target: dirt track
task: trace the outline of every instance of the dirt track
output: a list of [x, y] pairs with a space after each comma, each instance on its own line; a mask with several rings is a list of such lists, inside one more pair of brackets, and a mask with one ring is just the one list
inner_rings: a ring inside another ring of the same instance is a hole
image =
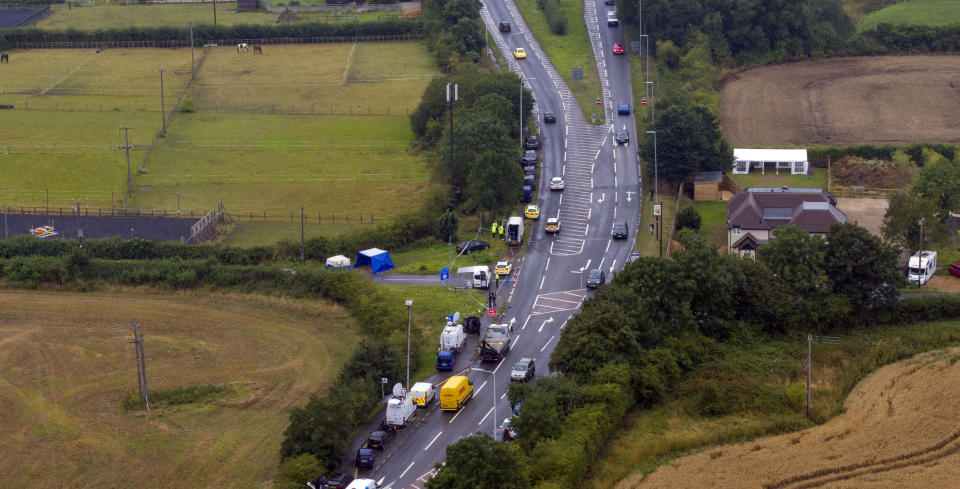
[[927, 353], [881, 369], [860, 383], [848, 397], [844, 414], [823, 425], [802, 432], [756, 440], [739, 445], [713, 448], [696, 455], [680, 459], [654, 472], [638, 488], [703, 488], [707, 487], [777, 489], [826, 488], [906, 489], [936, 487], [955, 487], [960, 478], [960, 390], [955, 388], [960, 381], [960, 348]]
[[733, 147], [882, 144], [904, 144], [916, 142], [936, 142], [957, 143], [960, 138], [960, 56], [887, 56], [838, 58], [757, 68], [729, 76], [722, 84], [721, 93], [723, 132]]

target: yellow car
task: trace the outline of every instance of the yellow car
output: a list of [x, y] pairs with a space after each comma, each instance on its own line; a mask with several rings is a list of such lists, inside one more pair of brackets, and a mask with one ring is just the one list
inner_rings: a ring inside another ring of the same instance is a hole
[[494, 268], [494, 272], [501, 277], [505, 277], [511, 273], [512, 269], [512, 263], [506, 260], [502, 260], [497, 262]]
[[527, 55], [526, 54], [525, 50], [519, 47], [514, 49], [513, 53], [515, 58], [518, 59], [525, 59]]
[[538, 219], [540, 214], [540, 209], [538, 205], [534, 204], [529, 204], [525, 211], [525, 217], [532, 219]]

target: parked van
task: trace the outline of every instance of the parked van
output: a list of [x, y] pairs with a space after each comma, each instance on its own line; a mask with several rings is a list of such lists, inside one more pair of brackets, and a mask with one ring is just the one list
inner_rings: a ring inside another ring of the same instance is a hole
[[465, 376], [451, 376], [444, 384], [441, 388], [440, 395], [440, 401], [441, 409], [445, 411], [456, 411], [466, 404], [472, 396], [474, 388], [471, 380]]
[[910, 257], [908, 265], [908, 281], [920, 285], [925, 285], [933, 277], [937, 264], [937, 251], [922, 250]]
[[345, 489], [377, 489], [379, 486], [375, 480], [371, 479], [354, 479]]
[[413, 398], [414, 403], [419, 407], [427, 407], [435, 398], [435, 392], [432, 384], [425, 382], [418, 382], [413, 385], [410, 392]]

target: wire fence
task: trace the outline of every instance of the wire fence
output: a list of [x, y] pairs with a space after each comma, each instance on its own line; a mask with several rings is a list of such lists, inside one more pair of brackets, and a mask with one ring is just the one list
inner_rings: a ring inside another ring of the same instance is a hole
[[[205, 41], [204, 47], [215, 47], [222, 46], [231, 47], [243, 43], [250, 45], [312, 44], [367, 42], [388, 42], [412, 40], [417, 40], [421, 37], [416, 34], [400, 34], [398, 35], [376, 35], [294, 38], [270, 38], [222, 39]], [[16, 49], [95, 49], [118, 48], [170, 48], [171, 44], [169, 40], [121, 40], [99, 41], [19, 41], [15, 43]], [[174, 39], [183, 47], [189, 47], [189, 41], [185, 39]]]
[[[181, 218], [199, 219], [208, 214], [210, 210], [180, 209], [136, 209], [79, 207], [80, 216]], [[384, 216], [377, 216], [360, 212], [350, 213], [310, 213], [303, 214], [303, 222], [309, 224], [373, 224], [389, 219]], [[241, 210], [227, 213], [234, 222], [259, 223], [289, 223], [300, 222], [301, 214], [299, 210], [289, 212]], [[7, 206], [0, 207], [0, 214], [62, 216], [76, 216], [78, 211], [77, 207], [43, 206]]]
[[280, 104], [242, 104], [220, 103], [204, 103], [197, 106], [198, 111], [209, 112], [228, 112], [270, 114], [308, 115], [312, 114], [321, 115], [344, 115], [367, 116], [396, 115], [409, 115], [410, 106], [404, 105], [383, 105], [379, 106], [370, 104], [324, 104], [320, 103], [300, 106]]

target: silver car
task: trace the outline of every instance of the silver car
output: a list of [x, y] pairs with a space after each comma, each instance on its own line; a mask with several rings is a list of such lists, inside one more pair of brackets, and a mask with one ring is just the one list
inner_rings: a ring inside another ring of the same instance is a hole
[[533, 359], [529, 358], [522, 358], [513, 368], [511, 372], [511, 380], [516, 381], [528, 381], [535, 377], [535, 363]]

